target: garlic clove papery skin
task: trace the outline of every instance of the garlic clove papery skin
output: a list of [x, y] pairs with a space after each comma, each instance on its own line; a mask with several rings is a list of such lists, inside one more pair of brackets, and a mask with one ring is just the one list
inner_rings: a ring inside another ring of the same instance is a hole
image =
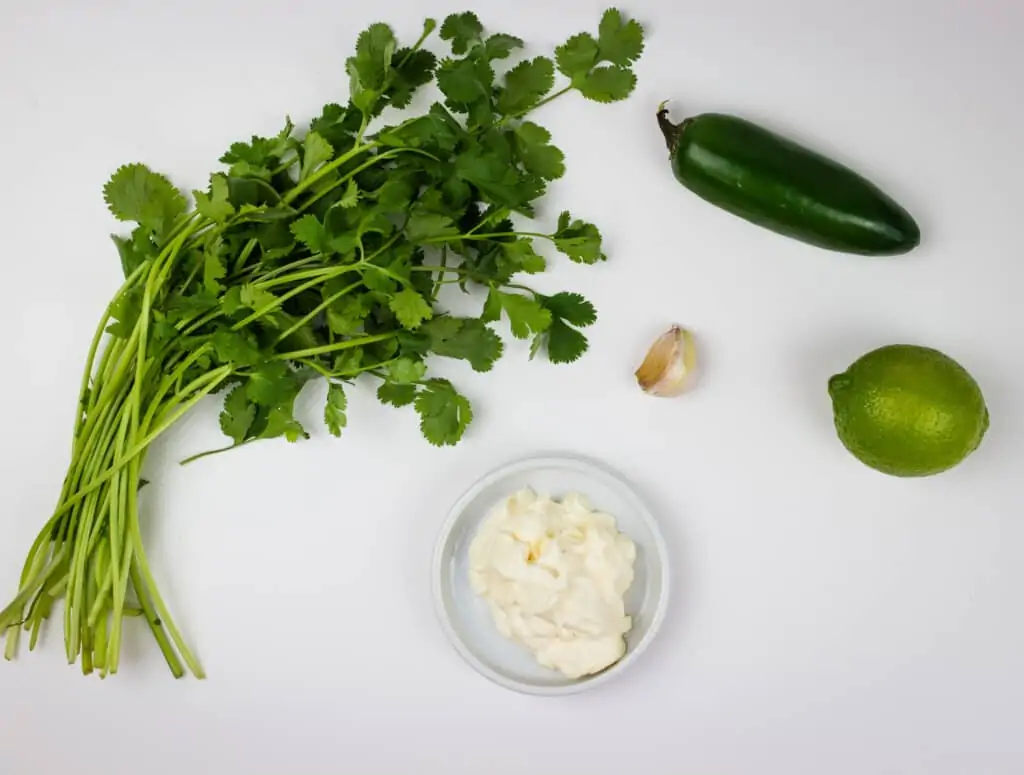
[[696, 349], [692, 335], [687, 331], [678, 326], [673, 326], [656, 340], [651, 346], [643, 362], [635, 373], [638, 384], [645, 393], [661, 397], [669, 397], [676, 396], [684, 392], [691, 386], [696, 369]]

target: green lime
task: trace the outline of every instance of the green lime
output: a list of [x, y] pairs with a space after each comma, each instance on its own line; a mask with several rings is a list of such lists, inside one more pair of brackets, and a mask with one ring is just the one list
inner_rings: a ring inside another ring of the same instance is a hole
[[980, 388], [970, 374], [953, 359], [934, 349], [910, 345], [891, 345], [869, 352], [854, 362], [846, 371], [830, 378], [828, 388], [833, 404], [835, 424], [839, 438], [848, 450], [866, 465], [893, 476], [926, 476], [944, 471], [958, 464], [978, 447], [989, 425], [989, 414]]

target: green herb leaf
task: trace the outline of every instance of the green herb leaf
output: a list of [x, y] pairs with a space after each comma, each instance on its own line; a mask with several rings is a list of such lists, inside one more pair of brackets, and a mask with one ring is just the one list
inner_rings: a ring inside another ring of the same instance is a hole
[[245, 386], [239, 385], [230, 391], [225, 399], [223, 409], [219, 416], [219, 421], [222, 432], [233, 440], [235, 444], [239, 444], [245, 440], [256, 415], [256, 406], [250, 403], [246, 395]]
[[460, 440], [473, 417], [471, 406], [468, 400], [457, 392], [449, 381], [442, 379], [432, 379], [421, 388], [415, 399], [415, 408], [420, 417], [420, 428], [425, 438], [432, 444], [436, 446], [454, 445]]
[[300, 176], [300, 180], [304, 180], [309, 177], [321, 166], [332, 159], [334, 155], [334, 150], [328, 142], [320, 135], [314, 131], [310, 131], [306, 136], [303, 145], [303, 156]]
[[223, 286], [220, 280], [224, 279], [226, 275], [226, 270], [219, 256], [214, 251], [207, 251], [204, 258], [203, 275], [203, 283], [206, 290], [213, 294], [218, 294], [223, 290]]
[[414, 51], [407, 48], [397, 50], [393, 60], [398, 64], [393, 68], [391, 82], [385, 94], [390, 105], [400, 109], [408, 107], [415, 92], [419, 87], [431, 82], [437, 62], [436, 57], [429, 51], [422, 49]]
[[121, 221], [133, 221], [145, 227], [159, 237], [164, 235], [170, 230], [176, 219], [186, 212], [186, 201], [179, 191], [163, 176], [153, 172], [141, 164], [130, 164], [122, 167], [115, 172], [104, 187], [104, 199], [113, 215]]
[[459, 230], [449, 216], [414, 209], [405, 226], [405, 235], [411, 242], [418, 243], [434, 238], [458, 235]]
[[441, 27], [440, 36], [442, 40], [451, 41], [452, 52], [457, 55], [462, 55], [470, 48], [480, 42], [483, 31], [483, 27], [478, 18], [473, 12], [464, 12], [450, 15], [446, 18]]
[[565, 43], [556, 48], [556, 61], [559, 71], [574, 81], [586, 75], [598, 61], [599, 50], [597, 41], [588, 33], [582, 33], [572, 37]]
[[347, 406], [347, 400], [343, 385], [336, 382], [330, 382], [328, 389], [324, 413], [324, 420], [329, 432], [336, 437], [340, 437], [342, 430], [347, 424], [346, 410]]
[[578, 293], [566, 292], [561, 292], [548, 297], [542, 297], [542, 304], [552, 315], [578, 327], [585, 327], [594, 323], [597, 317], [594, 305]]
[[429, 337], [430, 349], [439, 356], [467, 360], [474, 370], [480, 372], [490, 371], [495, 361], [502, 355], [503, 346], [500, 338], [478, 318], [441, 317], [435, 318], [422, 326], [423, 332]]
[[305, 245], [313, 253], [328, 253], [332, 252], [329, 238], [323, 225], [314, 214], [308, 214], [290, 224], [291, 232], [297, 240]]
[[504, 87], [498, 94], [496, 106], [499, 113], [506, 115], [516, 115], [526, 112], [540, 101], [554, 86], [554, 66], [551, 60], [541, 55], [531, 60], [522, 61], [506, 74]]
[[553, 240], [556, 248], [577, 263], [591, 264], [607, 259], [601, 251], [601, 234], [594, 225], [580, 220], [572, 220], [568, 211], [563, 211], [560, 216], [556, 233]]
[[484, 322], [494, 322], [500, 319], [502, 311], [502, 307], [501, 292], [494, 288], [490, 288], [480, 318]]
[[246, 366], [255, 366], [264, 359], [257, 345], [241, 332], [237, 332], [226, 329], [220, 329], [213, 334], [212, 342], [218, 358], [221, 362]]
[[239, 300], [241, 305], [255, 312], [270, 308], [277, 302], [277, 297], [272, 293], [251, 284], [247, 284], [240, 287], [240, 291]]
[[235, 213], [235, 208], [229, 200], [229, 191], [227, 178], [220, 174], [211, 175], [210, 192], [206, 193], [198, 190], [193, 191], [196, 207], [200, 214], [218, 223], [222, 223]]
[[401, 357], [389, 364], [387, 368], [388, 381], [395, 384], [414, 384], [420, 382], [424, 377], [426, 373], [426, 364], [419, 360], [407, 357]]
[[501, 304], [509, 320], [513, 336], [522, 340], [533, 334], [541, 333], [552, 324], [552, 314], [535, 299], [524, 295], [499, 292]]
[[585, 76], [579, 84], [574, 84], [585, 98], [602, 103], [606, 103], [622, 100], [628, 97], [634, 89], [636, 84], [636, 77], [630, 69], [615, 65], [608, 65], [594, 68], [590, 73]]
[[382, 90], [388, 77], [397, 45], [393, 32], [386, 23], [374, 23], [358, 35], [355, 56], [348, 60], [350, 71], [356, 73], [361, 89]]
[[383, 404], [398, 407], [406, 406], [413, 403], [416, 398], [416, 386], [411, 384], [397, 384], [386, 382], [379, 386], [377, 393], [378, 400]]
[[442, 61], [437, 71], [437, 85], [446, 98], [446, 102], [451, 109], [461, 113], [468, 113], [473, 105], [480, 102], [486, 103], [489, 109], [491, 94], [491, 86], [494, 76], [493, 70], [486, 59], [447, 59]]
[[510, 56], [513, 51], [522, 48], [525, 43], [520, 39], [510, 35], [498, 33], [490, 36], [485, 42], [485, 57], [489, 60], [495, 60], [504, 59]]
[[515, 128], [516, 146], [520, 159], [527, 170], [546, 180], [553, 180], [561, 177], [565, 170], [563, 153], [556, 147], [550, 144], [551, 135], [546, 129], [532, 122], [524, 122]]
[[357, 40], [356, 55], [347, 60], [346, 69], [350, 77], [350, 94], [353, 105], [365, 115], [372, 114], [392, 72], [392, 62], [398, 44], [390, 27], [382, 23], [375, 23], [361, 33]]
[[355, 207], [358, 203], [360, 195], [358, 185], [354, 179], [350, 179], [342, 196], [337, 202], [337, 206], [347, 209]]
[[416, 290], [407, 287], [395, 294], [389, 302], [389, 307], [396, 316], [403, 327], [409, 329], [415, 329], [424, 321], [429, 319], [434, 315], [431, 306]]
[[271, 361], [261, 365], [253, 371], [246, 384], [246, 395], [249, 400], [261, 406], [272, 408], [285, 402], [292, 393], [295, 386], [294, 378], [291, 371], [283, 361]]
[[643, 29], [641, 25], [634, 20], [624, 21], [619, 10], [612, 8], [605, 11], [599, 26], [599, 37], [598, 41], [601, 59], [623, 67], [627, 66], [639, 58], [644, 50]]
[[[350, 335], [356, 333], [363, 325], [365, 319], [370, 311], [364, 296], [349, 294], [341, 297], [332, 302], [327, 309], [327, 320], [330, 330], [334, 333], [341, 335]], [[332, 295], [328, 286], [324, 292], [328, 297]]]
[[508, 242], [500, 242], [506, 264], [501, 267], [503, 273], [510, 277], [516, 272], [521, 271], [530, 274], [536, 274], [542, 272], [546, 269], [546, 260], [535, 251], [532, 238], [527, 237]]
[[573, 362], [579, 359], [588, 349], [588, 343], [586, 337], [576, 329], [568, 325], [560, 319], [555, 318], [546, 334], [546, 340], [548, 357], [554, 363], [560, 364]]
[[141, 288], [137, 287], [120, 295], [113, 304], [111, 308], [111, 317], [115, 321], [107, 326], [106, 331], [117, 338], [128, 339], [134, 330], [140, 314], [142, 305]]

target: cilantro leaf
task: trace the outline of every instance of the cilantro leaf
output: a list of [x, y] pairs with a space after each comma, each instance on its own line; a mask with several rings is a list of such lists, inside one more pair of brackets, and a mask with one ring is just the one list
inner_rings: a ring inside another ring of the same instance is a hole
[[392, 71], [392, 62], [397, 46], [396, 40], [390, 27], [382, 23], [376, 23], [361, 32], [357, 40], [356, 55], [346, 60], [346, 69], [350, 77], [350, 96], [353, 105], [365, 114], [371, 114], [375, 105], [382, 94]]
[[551, 90], [554, 84], [554, 66], [551, 60], [541, 55], [531, 60], [523, 60], [505, 75], [505, 86], [498, 93], [496, 107], [499, 113], [507, 116], [522, 113], [533, 107]]
[[502, 305], [501, 292], [492, 287], [489, 289], [481, 315], [480, 319], [484, 322], [494, 322], [500, 319], [502, 311]]
[[485, 40], [485, 55], [488, 60], [504, 59], [510, 56], [513, 50], [522, 48], [524, 43], [521, 39], [507, 34], [498, 33], [492, 35]]
[[553, 240], [556, 248], [576, 263], [591, 264], [605, 260], [605, 256], [601, 251], [601, 236], [596, 227], [592, 224], [578, 220], [570, 220], [571, 216], [568, 211], [563, 211], [560, 216], [558, 223], [558, 227]]
[[260, 363], [263, 358], [257, 346], [245, 334], [225, 329], [220, 329], [213, 334], [212, 341], [217, 357], [221, 362], [249, 366], [254, 366]]
[[417, 243], [431, 238], [458, 235], [459, 231], [449, 216], [435, 213], [426, 212], [417, 209], [412, 212], [405, 226], [405, 235], [412, 242]]
[[323, 224], [312, 214], [308, 214], [290, 224], [290, 231], [298, 241], [306, 245], [311, 253], [331, 253], [330, 242]]
[[354, 143], [354, 134], [358, 129], [361, 123], [361, 115], [358, 110], [345, 108], [335, 103], [329, 103], [323, 107], [321, 115], [311, 121], [309, 130], [315, 132], [329, 142], [337, 155], [351, 148]]
[[586, 75], [598, 61], [599, 50], [597, 41], [588, 33], [582, 33], [572, 37], [565, 43], [556, 48], [556, 61], [559, 71], [574, 81]]
[[141, 312], [142, 302], [140, 286], [135, 286], [134, 288], [121, 294], [111, 306], [111, 317], [115, 321], [107, 326], [106, 331], [117, 338], [128, 339], [134, 330]]
[[159, 237], [169, 232], [176, 219], [184, 213], [187, 207], [185, 199], [166, 177], [153, 172], [143, 164], [133, 164], [119, 167], [103, 188], [104, 199], [110, 211], [118, 220], [135, 222], [145, 227]]
[[283, 361], [271, 361], [261, 365], [253, 371], [245, 386], [247, 399], [259, 405], [270, 408], [278, 405], [287, 400], [294, 387], [294, 379], [291, 371]]
[[[327, 323], [332, 332], [342, 335], [349, 335], [357, 332], [361, 327], [370, 310], [363, 296], [350, 294], [341, 297], [331, 302], [327, 310]], [[324, 295], [328, 298], [333, 295], [331, 285], [324, 288]]]
[[443, 446], [454, 445], [460, 440], [473, 417], [471, 406], [468, 400], [457, 392], [449, 380], [439, 379], [431, 379], [421, 388], [414, 402], [415, 408], [420, 417], [420, 428], [425, 438], [434, 446]]
[[518, 154], [523, 164], [529, 172], [533, 173], [546, 180], [553, 180], [561, 177], [565, 170], [563, 153], [556, 147], [550, 144], [551, 137], [550, 132], [537, 124], [530, 122], [523, 122], [514, 129]]
[[628, 97], [634, 89], [636, 84], [636, 76], [627, 68], [616, 65], [596, 67], [584, 77], [577, 87], [582, 95], [586, 98], [597, 102], [606, 103], [622, 100]]
[[110, 235], [118, 251], [124, 276], [128, 277], [148, 258], [154, 255], [154, 246], [150, 238], [148, 230], [144, 227], [138, 226], [132, 233], [132, 238], [127, 238], [117, 235]]
[[437, 85], [446, 98], [446, 102], [451, 109], [461, 113], [468, 113], [472, 105], [479, 102], [490, 104], [491, 86], [495, 73], [486, 59], [443, 59], [437, 71]]
[[433, 78], [437, 60], [434, 54], [424, 49], [414, 50], [404, 48], [398, 50], [395, 54], [394, 59], [398, 64], [393, 68], [391, 81], [385, 95], [389, 104], [398, 109], [408, 107], [415, 92], [419, 87], [431, 82]]
[[503, 260], [500, 267], [502, 274], [510, 276], [519, 270], [529, 274], [536, 274], [542, 272], [546, 269], [546, 260], [536, 252], [531, 238], [526, 237], [509, 242], [500, 242], [503, 255]]
[[294, 396], [286, 405], [277, 406], [269, 410], [266, 414], [266, 423], [258, 438], [267, 439], [284, 436], [288, 442], [293, 443], [302, 438], [309, 438], [308, 434], [300, 423], [294, 418], [293, 411]]
[[203, 284], [207, 291], [213, 294], [219, 294], [223, 289], [223, 285], [220, 281], [226, 276], [226, 270], [220, 258], [214, 251], [208, 250], [205, 255], [204, 259], [203, 274]]
[[256, 415], [256, 406], [249, 402], [244, 385], [238, 385], [230, 391], [225, 399], [222, 411], [219, 416], [219, 422], [222, 432], [233, 440], [235, 444], [239, 444], [245, 440]]
[[235, 208], [229, 200], [229, 191], [227, 178], [220, 174], [211, 175], [210, 193], [197, 190], [193, 192], [197, 210], [204, 216], [218, 223], [222, 223], [235, 213]]
[[500, 337], [485, 325], [484, 321], [476, 318], [440, 317], [427, 322], [422, 326], [422, 330], [429, 338], [430, 348], [435, 354], [468, 361], [474, 370], [480, 372], [489, 371], [502, 353], [503, 347]]
[[560, 319], [555, 318], [545, 335], [549, 360], [557, 364], [570, 363], [579, 359], [588, 350], [588, 344], [586, 336]]
[[463, 12], [449, 15], [444, 21], [440, 30], [440, 39], [451, 42], [452, 52], [457, 55], [462, 55], [470, 48], [480, 42], [483, 31], [483, 27], [475, 13], [471, 12]]
[[387, 368], [388, 381], [395, 384], [412, 384], [417, 383], [422, 380], [426, 373], [426, 366], [422, 361], [407, 357], [401, 357], [389, 364]]
[[352, 376], [358, 374], [361, 369], [364, 353], [364, 349], [357, 347], [352, 347], [342, 351], [336, 355], [332, 368], [334, 373], [339, 376], [347, 375]]
[[355, 207], [359, 200], [360, 192], [355, 179], [350, 179], [342, 196], [337, 202], [337, 206], [346, 209]]
[[310, 131], [306, 136], [303, 143], [303, 155], [300, 176], [300, 181], [306, 179], [322, 165], [332, 159], [334, 155], [334, 150], [328, 142], [320, 135], [314, 131]]
[[481, 141], [458, 156], [455, 161], [455, 171], [459, 177], [475, 186], [490, 202], [531, 216], [533, 211], [531, 203], [544, 191], [544, 181], [537, 176], [523, 173], [511, 162], [511, 150], [507, 137], [497, 132], [484, 136]]
[[433, 316], [433, 311], [429, 303], [415, 290], [407, 287], [393, 295], [389, 303], [389, 307], [396, 316], [403, 327], [409, 329], [416, 329], [423, 321], [428, 320]]
[[273, 294], [252, 284], [247, 284], [240, 287], [240, 292], [239, 301], [242, 306], [256, 312], [272, 307], [277, 302], [277, 297]]
[[546, 309], [535, 299], [524, 295], [511, 293], [499, 292], [500, 303], [508, 318], [513, 335], [517, 338], [522, 339], [529, 337], [531, 333], [536, 334], [540, 333], [547, 329], [552, 323], [552, 313]]
[[378, 400], [383, 404], [399, 407], [405, 406], [413, 403], [416, 398], [416, 386], [411, 384], [397, 384], [386, 382], [379, 386], [377, 393]]
[[346, 410], [347, 406], [347, 400], [343, 385], [336, 382], [329, 382], [324, 414], [324, 420], [329, 432], [336, 437], [340, 437], [342, 430], [347, 424]]
[[561, 292], [548, 297], [542, 297], [541, 302], [546, 309], [550, 311], [553, 316], [578, 327], [585, 327], [594, 323], [597, 317], [594, 305], [578, 293], [566, 292]]
[[364, 89], [381, 90], [384, 86], [390, 71], [397, 44], [392, 29], [386, 24], [377, 22], [371, 25], [357, 36], [356, 55], [348, 60], [350, 72], [354, 71], [358, 78], [360, 87]]
[[639, 23], [634, 20], [623, 22], [621, 13], [616, 8], [610, 8], [604, 13], [599, 26], [599, 36], [598, 41], [601, 59], [623, 67], [628, 65], [638, 59], [644, 50], [643, 29]]

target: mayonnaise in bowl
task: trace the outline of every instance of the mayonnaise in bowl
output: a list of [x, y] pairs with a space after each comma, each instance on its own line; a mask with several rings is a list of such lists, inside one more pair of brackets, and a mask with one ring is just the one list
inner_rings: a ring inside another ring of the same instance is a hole
[[523, 488], [497, 503], [481, 526], [469, 547], [469, 578], [472, 589], [486, 601], [499, 633], [531, 650], [538, 663], [573, 679], [597, 673], [618, 661], [626, 651], [624, 636], [632, 626], [631, 616], [626, 615], [624, 597], [633, 581], [636, 548], [632, 540], [618, 530], [614, 517], [593, 509], [584, 496], [573, 492], [558, 500]]

